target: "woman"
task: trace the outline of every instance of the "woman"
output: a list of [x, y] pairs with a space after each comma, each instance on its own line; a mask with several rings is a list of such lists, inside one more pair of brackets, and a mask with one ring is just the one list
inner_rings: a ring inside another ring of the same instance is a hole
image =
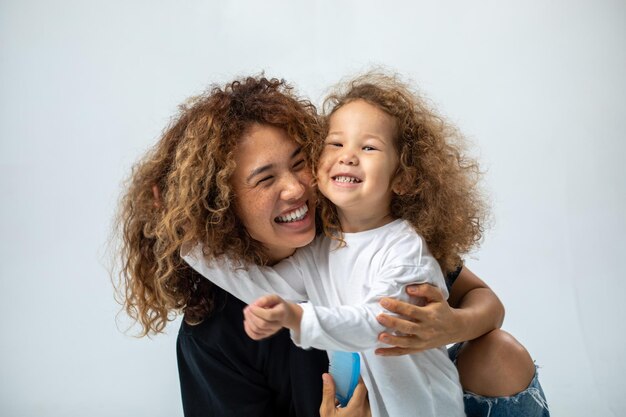
[[[316, 415], [321, 399], [318, 380], [328, 364], [324, 352], [301, 350], [292, 345], [285, 331], [263, 342], [252, 342], [243, 331], [242, 304], [197, 275], [179, 258], [181, 246], [202, 241], [210, 256], [227, 255], [232, 259], [269, 265], [292, 254], [296, 249], [309, 243], [315, 237], [315, 194], [311, 187], [311, 144], [323, 134], [314, 107], [307, 101], [298, 99], [284, 81], [247, 78], [210, 91], [185, 108], [149, 154], [135, 167], [119, 213], [123, 237], [121, 278], [127, 312], [142, 324], [144, 334], [162, 331], [175, 312], [185, 312], [177, 346], [184, 415]], [[492, 396], [513, 395], [534, 399], [526, 390], [536, 371], [526, 350], [510, 336], [499, 330], [505, 310], [493, 292], [465, 267], [450, 276], [452, 288], [448, 305], [437, 290], [424, 285], [408, 289], [411, 295], [423, 296], [430, 301], [425, 307], [417, 307], [391, 300], [382, 300], [386, 309], [415, 319], [411, 322], [386, 315], [380, 317], [381, 323], [408, 335], [381, 334], [381, 340], [393, 346], [378, 353], [386, 355], [397, 355], [470, 339], [458, 352], [456, 360], [464, 388], [472, 393]], [[325, 376], [325, 400], [319, 412], [323, 415], [364, 415], [365, 395], [357, 395], [352, 405], [340, 411], [332, 407], [332, 382]], [[305, 203], [311, 220], [294, 229], [285, 216]], [[489, 400], [469, 394], [479, 408], [492, 406]]]

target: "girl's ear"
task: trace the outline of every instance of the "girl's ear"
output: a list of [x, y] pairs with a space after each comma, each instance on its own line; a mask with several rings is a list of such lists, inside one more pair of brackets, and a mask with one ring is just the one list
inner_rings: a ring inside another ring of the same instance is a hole
[[397, 195], [401, 196], [406, 194], [407, 193], [405, 176], [404, 172], [398, 172], [392, 182], [391, 188], [393, 192]]

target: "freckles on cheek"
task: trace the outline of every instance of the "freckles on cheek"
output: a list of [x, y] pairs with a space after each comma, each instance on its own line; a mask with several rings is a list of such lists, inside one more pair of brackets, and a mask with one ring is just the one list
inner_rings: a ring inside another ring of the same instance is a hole
[[255, 193], [248, 190], [241, 191], [235, 199], [235, 212], [247, 229], [251, 228], [256, 221], [256, 217], [258, 216], [258, 208], [259, 200]]
[[249, 202], [249, 211], [253, 213], [256, 218], [260, 216], [264, 218], [268, 216], [272, 217], [271, 216], [274, 210], [274, 206], [275, 204], [273, 196], [269, 196], [265, 193], [256, 193], [253, 197]]

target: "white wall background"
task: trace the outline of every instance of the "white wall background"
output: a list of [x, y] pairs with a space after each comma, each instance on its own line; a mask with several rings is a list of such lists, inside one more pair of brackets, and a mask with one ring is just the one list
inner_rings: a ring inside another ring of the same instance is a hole
[[328, 85], [371, 64], [383, 64], [413, 79], [477, 145], [491, 195], [496, 223], [470, 267], [491, 284], [508, 307], [505, 327], [526, 345], [541, 366], [541, 378], [554, 416], [617, 416], [626, 415], [624, 340], [623, 266], [626, 229], [626, 178], [624, 166], [626, 121], [626, 4], [619, 0], [502, 2], [498, 1], [230, 1], [0, 1], [0, 317], [0, 416], [182, 416], [174, 351], [177, 321], [162, 336], [137, 340], [120, 332], [114, 323], [117, 310], [103, 257], [120, 184], [132, 164], [156, 139], [181, 100], [213, 83], [262, 70], [295, 83], [301, 92], [318, 102]]

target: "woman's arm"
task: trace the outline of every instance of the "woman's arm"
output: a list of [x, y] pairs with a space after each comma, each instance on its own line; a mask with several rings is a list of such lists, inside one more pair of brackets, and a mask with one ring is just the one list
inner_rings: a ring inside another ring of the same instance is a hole
[[201, 243], [188, 248], [184, 247], [181, 251], [181, 257], [197, 272], [218, 286], [246, 303], [250, 303], [268, 293], [277, 293], [289, 300], [300, 301], [308, 299], [301, 272], [294, 257], [286, 259], [270, 268], [252, 264], [246, 265], [234, 262], [225, 256], [210, 260], [205, 259]]
[[287, 302], [277, 295], [273, 294], [264, 296], [249, 304], [244, 311], [246, 333], [254, 340], [264, 339], [284, 327], [289, 328], [294, 342], [299, 346], [305, 348], [313, 347], [326, 350], [363, 351], [380, 346], [377, 335], [386, 329], [377, 321], [377, 317], [383, 310], [377, 301], [384, 297], [406, 297], [404, 289], [407, 284], [420, 283], [438, 283], [443, 287], [443, 278], [436, 260], [429, 255], [423, 255], [419, 267], [404, 265], [387, 269], [381, 272], [360, 304], [329, 306], [318, 306], [310, 303], [298, 304]]
[[407, 287], [407, 294], [426, 298], [427, 305], [420, 307], [400, 301], [388, 298], [381, 300], [381, 305], [391, 312], [411, 318], [408, 320], [386, 314], [379, 314], [378, 319], [382, 325], [405, 334], [407, 336], [396, 336], [385, 331], [379, 335], [379, 340], [394, 347], [377, 349], [376, 354], [394, 356], [416, 352], [448, 344], [474, 339], [502, 325], [504, 317], [504, 307], [493, 291], [478, 277], [464, 266], [450, 291], [449, 303], [445, 301], [439, 289], [425, 284]]
[[489, 288], [487, 284], [471, 271], [467, 268], [463, 267], [457, 279], [451, 288], [449, 302], [451, 307], [457, 309], [460, 314], [465, 316], [465, 324], [467, 325], [462, 341], [471, 340], [483, 335], [492, 330], [501, 327], [505, 316], [505, 310], [503, 305], [495, 293]]
[[323, 306], [315, 306], [310, 303], [301, 304], [303, 310], [300, 323], [300, 332], [292, 332], [292, 338], [297, 345], [304, 348], [313, 347], [326, 350], [338, 350], [359, 352], [382, 346], [378, 339], [378, 334], [385, 330], [385, 326], [380, 324], [376, 318], [384, 311], [379, 302], [383, 297], [403, 298], [408, 299], [405, 289], [406, 285], [417, 283], [423, 283], [427, 285], [439, 284], [445, 292], [442, 274], [436, 261], [431, 255], [422, 254], [419, 266], [415, 266], [404, 264], [398, 267], [391, 267], [381, 271], [361, 302], [357, 304], [327, 307]]

